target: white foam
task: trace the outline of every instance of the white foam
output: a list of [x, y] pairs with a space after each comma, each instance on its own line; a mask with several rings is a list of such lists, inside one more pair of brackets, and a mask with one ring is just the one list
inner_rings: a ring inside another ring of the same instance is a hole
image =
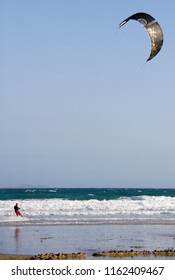
[[108, 222], [108, 223], [124, 221], [126, 220], [131, 222], [136, 221], [141, 221], [145, 220], [167, 222], [175, 223], [175, 198], [162, 196], [157, 197], [149, 196], [138, 196], [129, 198], [125, 197], [114, 200], [97, 200], [93, 199], [87, 200], [74, 200], [52, 199], [37, 199], [19, 200], [18, 202], [21, 209], [20, 209], [24, 217], [16, 217], [13, 208], [16, 201], [10, 200], [4, 201], [0, 201], [0, 221], [4, 223], [12, 223], [17, 222], [46, 224], [47, 223], [91, 223]]

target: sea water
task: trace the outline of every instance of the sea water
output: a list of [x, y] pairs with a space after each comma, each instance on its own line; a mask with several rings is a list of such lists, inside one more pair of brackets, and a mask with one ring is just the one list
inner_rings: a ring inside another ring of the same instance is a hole
[[[63, 188], [23, 188], [19, 189], [15, 188], [11, 189], [7, 188], [8, 189], [0, 189], [0, 225], [72, 225], [77, 224], [81, 225], [116, 224], [175, 224], [175, 189], [158, 189], [154, 188], [150, 189], [144, 188]], [[14, 206], [17, 202], [24, 217], [17, 217], [14, 212]]]
[[[25, 254], [35, 254], [51, 252], [56, 253], [62, 252], [67, 253], [83, 251], [88, 255], [88, 259], [92, 259], [92, 253], [97, 251], [124, 250], [149, 250], [175, 248], [175, 189], [158, 189], [130, 188], [126, 189], [122, 188], [27, 188], [0, 189], [0, 253]], [[14, 204], [19, 203], [23, 217], [17, 217], [14, 212]]]

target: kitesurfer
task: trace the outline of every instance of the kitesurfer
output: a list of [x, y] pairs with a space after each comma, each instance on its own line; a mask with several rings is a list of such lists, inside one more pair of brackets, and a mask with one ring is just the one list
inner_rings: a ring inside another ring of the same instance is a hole
[[18, 205], [18, 203], [16, 203], [14, 207], [15, 214], [18, 216], [21, 216], [22, 218], [22, 215], [19, 209], [20, 209]]

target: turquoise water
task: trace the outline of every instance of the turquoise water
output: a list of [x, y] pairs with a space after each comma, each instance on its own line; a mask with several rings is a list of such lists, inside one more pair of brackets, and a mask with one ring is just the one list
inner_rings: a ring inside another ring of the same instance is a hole
[[58, 198], [56, 199], [79, 200], [87, 200], [91, 199], [104, 200], [110, 200], [117, 199], [123, 197], [147, 196], [164, 196], [175, 197], [175, 189], [166, 189], [149, 188], [151, 189], [145, 188], [57, 188], [25, 188], [21, 189], [17, 188], [11, 189], [0, 189], [0, 200], [23, 199], [21, 200], [30, 199], [53, 199]]

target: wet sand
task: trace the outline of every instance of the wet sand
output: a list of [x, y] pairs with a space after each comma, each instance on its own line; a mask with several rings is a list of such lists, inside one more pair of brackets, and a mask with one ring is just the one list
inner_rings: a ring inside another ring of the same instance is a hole
[[[26, 226], [0, 226], [0, 260], [10, 259], [17, 260], [30, 259], [31, 257], [38, 256], [38, 259], [54, 259], [60, 254], [67, 254], [64, 258], [72, 258], [69, 254], [74, 253], [73, 260], [79, 252], [84, 253], [83, 259], [106, 259], [117, 258], [152, 259], [175, 259], [175, 254], [165, 254], [163, 253], [155, 255], [151, 253], [141, 254], [141, 252], [148, 251], [148, 252], [159, 251], [169, 251], [173, 252], [175, 248], [175, 229], [174, 225], [149, 224], [135, 225], [127, 224], [129, 225], [70, 225]], [[108, 252], [121, 252], [125, 252], [125, 255], [115, 256]], [[137, 252], [138, 250], [139, 254], [132, 255], [128, 255], [128, 252]], [[106, 255], [95, 255], [95, 253], [99, 253], [106, 252]]]
[[20, 255], [6, 254], [0, 254], [0, 260], [25, 260], [30, 259], [31, 256], [25, 255]]

